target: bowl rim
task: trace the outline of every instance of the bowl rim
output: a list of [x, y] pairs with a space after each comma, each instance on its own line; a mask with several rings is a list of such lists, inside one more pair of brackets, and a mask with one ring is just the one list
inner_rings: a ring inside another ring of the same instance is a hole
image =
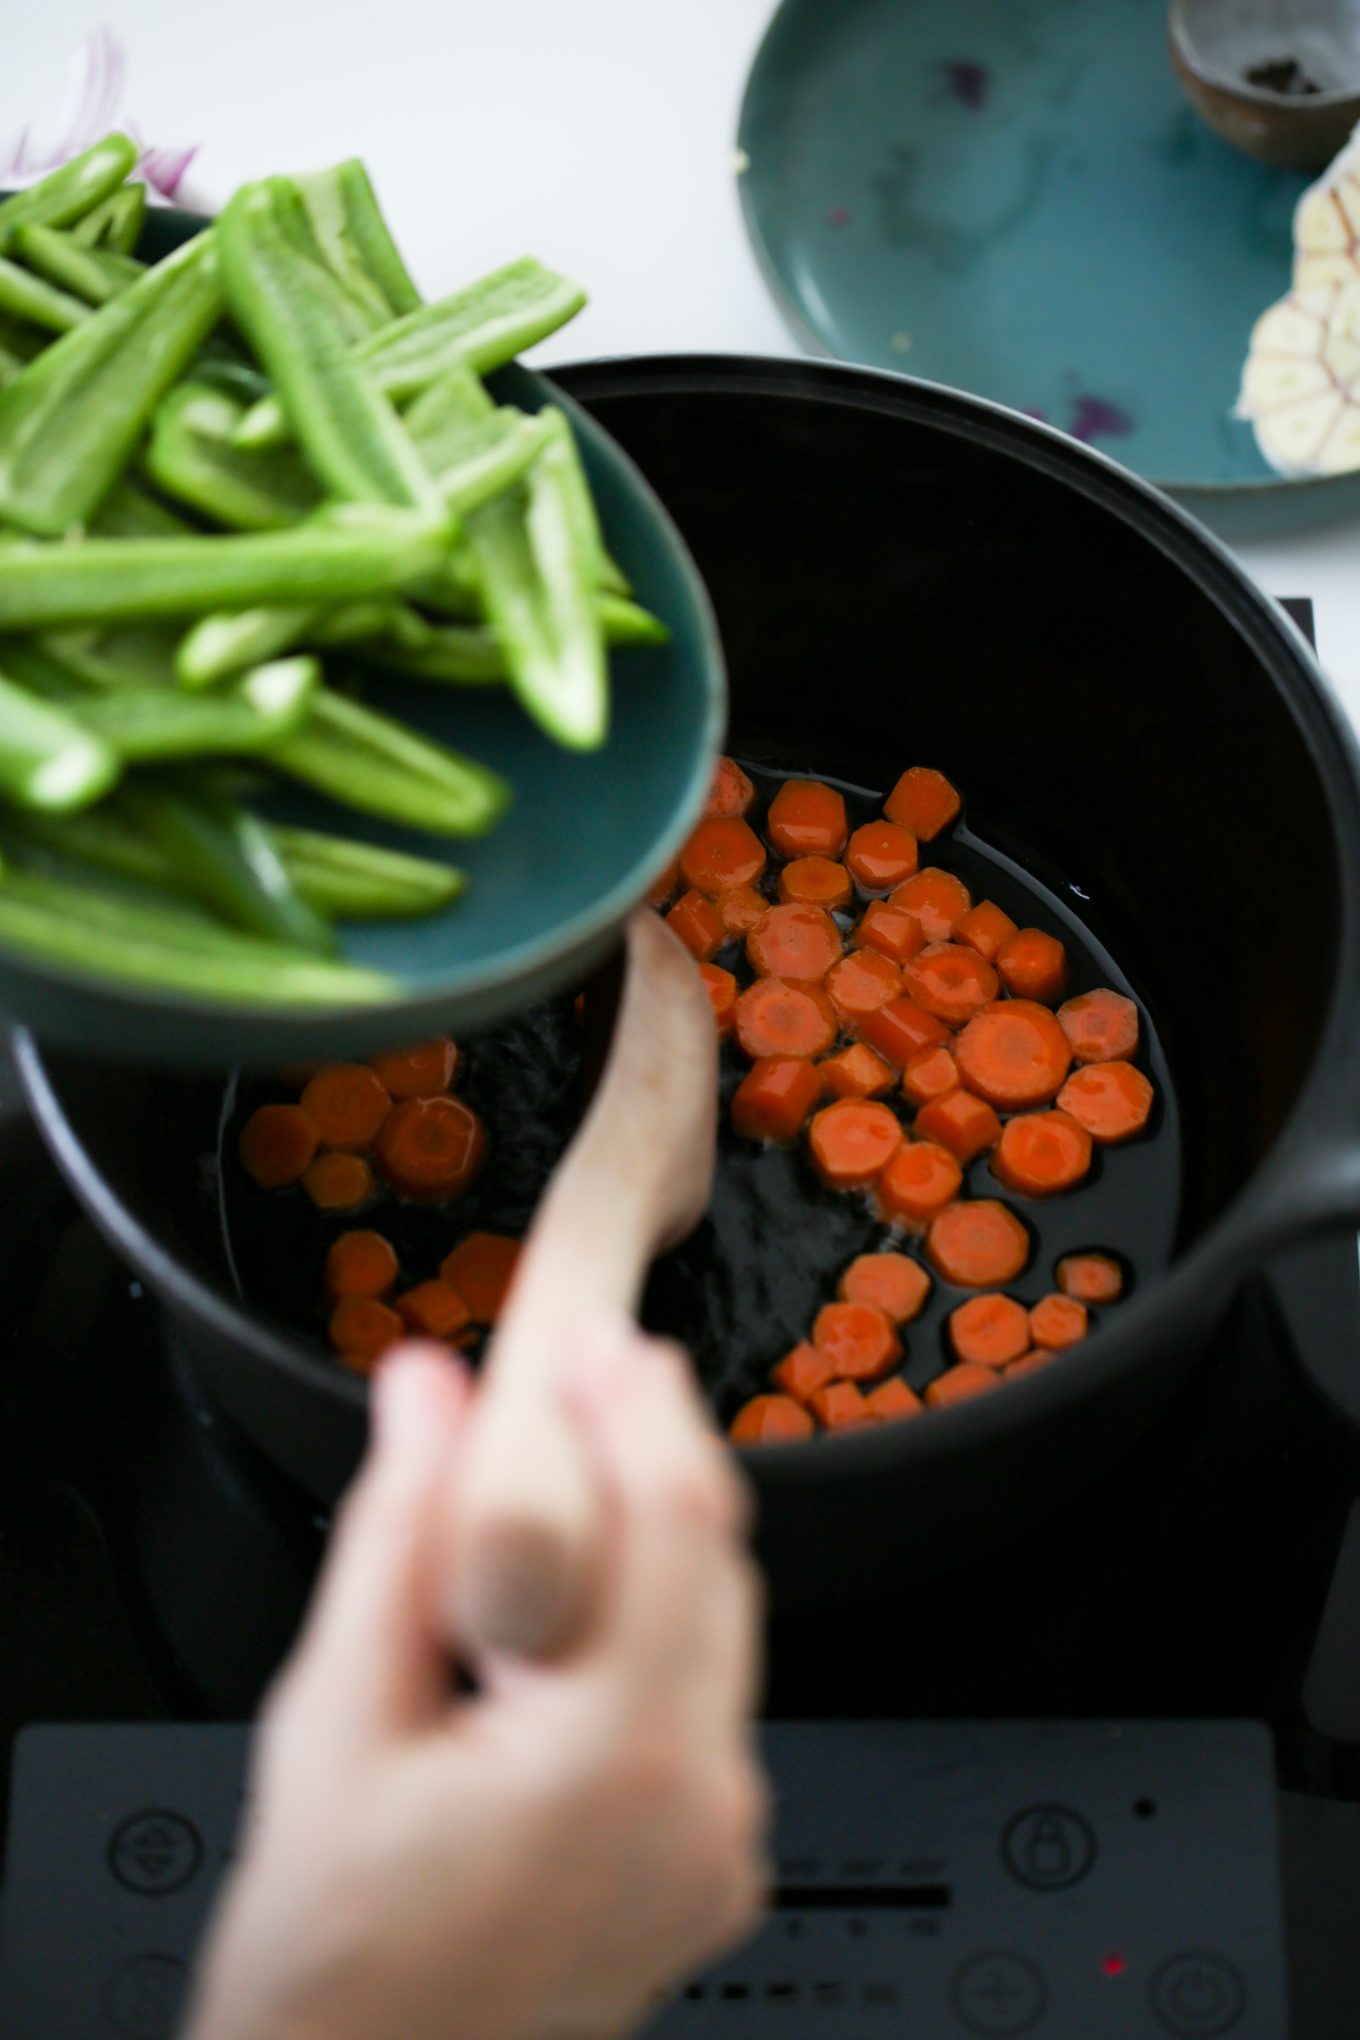
[[1360, 118], [1360, 76], [1354, 85], [1325, 89], [1306, 94], [1290, 94], [1261, 86], [1218, 69], [1195, 40], [1190, 0], [1171, 0], [1168, 15], [1168, 37], [1174, 54], [1198, 82], [1230, 102], [1282, 115], [1281, 124], [1307, 125], [1313, 114], [1333, 113], [1352, 105]]

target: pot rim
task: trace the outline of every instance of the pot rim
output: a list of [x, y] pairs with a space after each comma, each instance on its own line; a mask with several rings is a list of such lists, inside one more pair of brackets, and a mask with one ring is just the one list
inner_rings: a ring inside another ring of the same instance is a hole
[[[609, 394], [681, 395], [711, 389], [884, 411], [990, 447], [1059, 478], [1131, 527], [1184, 570], [1245, 638], [1284, 691], [1325, 793], [1338, 856], [1340, 904], [1336, 968], [1329, 1004], [1307, 1076], [1267, 1155], [1197, 1239], [1086, 1343], [1006, 1391], [932, 1413], [929, 1423], [873, 1427], [770, 1452], [739, 1447], [739, 1456], [769, 1484], [802, 1477], [813, 1452], [824, 1475], [850, 1480], [872, 1462], [910, 1463], [1046, 1418], [1141, 1364], [1158, 1316], [1174, 1322], [1196, 1291], [1227, 1291], [1274, 1241], [1282, 1186], [1327, 1173], [1324, 1120], [1337, 1117], [1338, 1086], [1346, 1077], [1348, 1144], [1360, 1150], [1360, 1055], [1347, 1040], [1347, 1015], [1360, 1006], [1360, 749], [1353, 728], [1313, 649], [1292, 619], [1247, 574], [1222, 541], [1161, 491], [1102, 452], [985, 398], [889, 371], [778, 356], [692, 353], [609, 357], [552, 367], [547, 373], [580, 401]], [[367, 1385], [303, 1343], [273, 1329], [186, 1268], [144, 1227], [91, 1163], [50, 1078], [40, 1044], [23, 1028], [14, 1037], [15, 1058], [28, 1102], [63, 1175], [111, 1243], [178, 1313], [203, 1321], [214, 1335], [357, 1413], [367, 1402]], [[1310, 1171], [1310, 1143], [1320, 1156]]]

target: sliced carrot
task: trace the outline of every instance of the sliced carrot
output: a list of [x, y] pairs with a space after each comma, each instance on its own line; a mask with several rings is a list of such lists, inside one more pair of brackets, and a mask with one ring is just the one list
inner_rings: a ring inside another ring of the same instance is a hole
[[1118, 1262], [1108, 1255], [1094, 1251], [1066, 1255], [1057, 1262], [1055, 1275], [1059, 1291], [1089, 1305], [1107, 1305], [1120, 1299], [1124, 1286], [1124, 1273]]
[[1075, 1061], [1080, 1064], [1129, 1059], [1136, 1053], [1139, 1041], [1139, 1018], [1136, 1004], [1125, 996], [1107, 988], [1101, 988], [1068, 1000], [1059, 1008], [1057, 1016], [1071, 1045]]
[[1054, 1351], [1036, 1347], [1026, 1353], [1002, 1370], [1002, 1379], [1009, 1381], [1038, 1371], [1052, 1362], [1056, 1356]]
[[333, 1300], [349, 1297], [380, 1299], [386, 1296], [396, 1283], [399, 1271], [397, 1255], [388, 1240], [376, 1231], [365, 1229], [344, 1232], [330, 1245], [325, 1264], [325, 1290], [327, 1297]]
[[760, 979], [739, 995], [736, 1011], [736, 1036], [743, 1051], [753, 1059], [775, 1056], [817, 1057], [832, 1048], [838, 1025], [830, 1001], [820, 987], [805, 983], [792, 983], [774, 976]]
[[406, 1100], [392, 1108], [376, 1144], [379, 1161], [393, 1187], [409, 1197], [433, 1200], [451, 1199], [462, 1194], [477, 1176], [486, 1158], [487, 1138], [481, 1118], [459, 1098], [446, 1095]]
[[815, 854], [837, 859], [846, 845], [848, 829], [844, 799], [838, 791], [817, 781], [790, 779], [781, 786], [770, 806], [767, 819], [767, 832], [782, 856], [792, 858]]
[[1086, 1130], [1062, 1110], [1049, 1110], [1016, 1116], [1007, 1123], [992, 1155], [991, 1167], [999, 1180], [1014, 1193], [1037, 1197], [1062, 1193], [1083, 1182], [1091, 1167], [1092, 1141]]
[[1058, 1095], [1059, 1109], [1069, 1113], [1099, 1144], [1114, 1144], [1130, 1138], [1146, 1127], [1155, 1094], [1147, 1077], [1130, 1062], [1118, 1060], [1086, 1065], [1073, 1072]]
[[812, 1343], [827, 1356], [838, 1379], [858, 1381], [876, 1379], [898, 1363], [902, 1355], [901, 1341], [892, 1320], [880, 1309], [872, 1304], [837, 1301], [823, 1306], [814, 1320]]
[[746, 814], [754, 798], [754, 788], [751, 780], [741, 767], [729, 756], [723, 755], [718, 758], [705, 809], [706, 815], [720, 817], [740, 817]]
[[1078, 1343], [1088, 1335], [1090, 1315], [1084, 1302], [1058, 1292], [1047, 1296], [1029, 1310], [1030, 1343], [1037, 1348], [1056, 1350]]
[[1067, 963], [1065, 947], [1060, 940], [1040, 929], [1019, 929], [1003, 943], [996, 956], [996, 967], [1003, 982], [1013, 997], [1053, 1005], [1061, 999], [1065, 988]]
[[1017, 932], [1017, 924], [993, 901], [983, 900], [969, 910], [960, 922], [955, 932], [955, 939], [972, 949], [989, 963], [993, 962], [1004, 943]]
[[915, 915], [894, 907], [886, 901], [876, 900], [868, 905], [851, 935], [852, 945], [856, 948], [869, 947], [900, 966], [909, 961], [925, 943], [925, 932]]
[[821, 1078], [815, 1064], [802, 1057], [776, 1056], [758, 1059], [739, 1085], [731, 1101], [732, 1122], [737, 1132], [749, 1138], [788, 1143], [798, 1136], [821, 1096]]
[[838, 1285], [839, 1296], [846, 1302], [871, 1304], [882, 1310], [896, 1324], [906, 1323], [918, 1316], [929, 1296], [932, 1284], [928, 1272], [914, 1259], [895, 1251], [880, 1251], [857, 1256], [843, 1272]]
[[726, 938], [726, 931], [714, 905], [695, 889], [687, 890], [665, 916], [666, 922], [699, 962], [709, 961]]
[[453, 1288], [466, 1304], [474, 1322], [479, 1325], [493, 1325], [499, 1316], [522, 1251], [522, 1242], [511, 1236], [478, 1231], [466, 1236], [442, 1261], [439, 1272], [441, 1280]]
[[368, 1372], [381, 1354], [407, 1335], [401, 1316], [384, 1304], [372, 1298], [349, 1296], [343, 1298], [335, 1305], [328, 1323], [328, 1335], [344, 1364], [360, 1372]]
[[1029, 1256], [1029, 1236], [1021, 1221], [997, 1200], [985, 1199], [956, 1202], [938, 1215], [931, 1224], [926, 1241], [926, 1253], [940, 1275], [955, 1286], [977, 1288], [1005, 1286], [1020, 1274]]
[[813, 1419], [802, 1405], [786, 1396], [765, 1394], [750, 1399], [737, 1414], [729, 1428], [729, 1435], [734, 1443], [749, 1445], [796, 1442], [812, 1435], [814, 1428]]
[[845, 1190], [865, 1187], [876, 1180], [902, 1141], [902, 1127], [892, 1111], [885, 1105], [867, 1100], [841, 1099], [819, 1111], [812, 1120], [809, 1137], [813, 1163], [822, 1181], [831, 1189]]
[[959, 1084], [958, 1068], [951, 1051], [942, 1044], [918, 1050], [907, 1062], [902, 1072], [902, 1087], [904, 1094], [914, 1106], [921, 1107], [957, 1088]]
[[930, 1383], [924, 1391], [924, 1398], [927, 1405], [933, 1408], [947, 1407], [990, 1392], [1001, 1386], [1002, 1376], [998, 1370], [961, 1362]]
[[1001, 1122], [993, 1108], [983, 1100], [962, 1089], [957, 1089], [943, 1097], [931, 1101], [918, 1112], [913, 1129], [917, 1138], [933, 1141], [947, 1148], [963, 1166], [993, 1147], [1002, 1135]]
[[1002, 1293], [971, 1297], [952, 1311], [948, 1321], [949, 1338], [958, 1358], [961, 1362], [1000, 1368], [1021, 1357], [1031, 1346], [1029, 1314], [1022, 1304]]
[[712, 963], [704, 962], [698, 968], [712, 1002], [719, 1038], [724, 1039], [733, 1032], [738, 992], [737, 980], [732, 973]]
[[261, 1189], [277, 1189], [291, 1185], [303, 1177], [316, 1153], [318, 1134], [315, 1125], [297, 1104], [268, 1104], [255, 1108], [238, 1135], [237, 1154], [246, 1173]]
[[919, 864], [917, 839], [912, 832], [898, 823], [890, 820], [870, 822], [855, 830], [849, 839], [845, 861], [853, 878], [868, 891], [885, 891], [913, 875]]
[[723, 893], [716, 902], [717, 914], [726, 935], [744, 937], [758, 924], [768, 910], [769, 902], [752, 886], [733, 887]]
[[772, 1380], [781, 1391], [801, 1403], [806, 1403], [835, 1378], [835, 1369], [829, 1354], [807, 1341], [796, 1344], [772, 1371]]
[[881, 1174], [877, 1184], [878, 1209], [886, 1222], [921, 1228], [956, 1197], [962, 1185], [962, 1172], [956, 1159], [948, 1150], [928, 1141], [903, 1142]]
[[338, 1150], [319, 1154], [309, 1166], [302, 1180], [303, 1188], [316, 1209], [337, 1212], [353, 1211], [369, 1201], [374, 1191], [374, 1177], [368, 1162], [361, 1156]]
[[962, 804], [959, 794], [945, 776], [932, 768], [913, 767], [904, 772], [884, 804], [884, 810], [890, 819], [909, 829], [921, 840], [930, 841], [957, 818]]
[[972, 950], [960, 944], [941, 942], [927, 944], [905, 968], [904, 976], [908, 993], [925, 1009], [953, 1026], [960, 1026], [998, 995], [999, 985], [996, 970]]
[[865, 1395], [865, 1407], [875, 1422], [890, 1422], [904, 1420], [923, 1414], [924, 1406], [921, 1400], [901, 1377], [894, 1377], [878, 1384]]
[[394, 1299], [394, 1305], [408, 1331], [415, 1335], [449, 1342], [472, 1323], [470, 1310], [463, 1298], [446, 1281], [431, 1279], [417, 1285]]
[[820, 982], [842, 956], [842, 935], [830, 915], [820, 906], [791, 903], [772, 906], [747, 937], [746, 952], [751, 966], [760, 975], [793, 981]]
[[788, 903], [814, 905], [833, 911], [844, 908], [854, 896], [851, 878], [845, 866], [835, 860], [821, 856], [807, 856], [793, 860], [781, 868], [778, 887], [780, 899]]
[[368, 1146], [375, 1138], [388, 1114], [391, 1102], [387, 1090], [373, 1069], [364, 1064], [334, 1064], [326, 1065], [307, 1084], [299, 1101], [302, 1110], [315, 1126], [321, 1147], [358, 1149]]
[[936, 867], [926, 867], [894, 889], [887, 903], [894, 908], [914, 915], [920, 922], [927, 940], [933, 942], [949, 941], [972, 905], [971, 896], [966, 886], [953, 874]]
[[856, 1429], [872, 1424], [875, 1420], [869, 1410], [866, 1397], [854, 1381], [835, 1381], [812, 1398], [811, 1408], [821, 1426], [829, 1432]]
[[1017, 998], [987, 1004], [968, 1022], [954, 1048], [965, 1087], [1002, 1110], [1018, 1110], [1046, 1103], [1058, 1093], [1070, 1065], [1070, 1046], [1055, 1016], [1044, 1005]]
[[827, 991], [836, 1012], [845, 1023], [853, 1025], [902, 994], [903, 980], [897, 966], [875, 949], [856, 950], [837, 962], [827, 975]]
[[856, 1042], [826, 1059], [819, 1065], [825, 1088], [838, 1097], [870, 1099], [884, 1096], [893, 1088], [894, 1074], [890, 1066], [864, 1043]]
[[911, 998], [905, 995], [896, 998], [858, 1019], [855, 1026], [858, 1035], [897, 1068], [903, 1068], [919, 1049], [939, 1044], [949, 1038], [949, 1028], [938, 1017], [927, 1013]]
[[661, 909], [670, 901], [680, 884], [680, 867], [678, 856], [670, 862], [658, 876], [644, 896], [646, 904], [656, 909]]
[[370, 1057], [369, 1063], [390, 1097], [395, 1100], [416, 1096], [432, 1095], [450, 1089], [455, 1081], [458, 1065], [458, 1049], [451, 1037], [438, 1036], [424, 1042]]
[[733, 887], [755, 884], [765, 869], [766, 855], [764, 847], [749, 825], [739, 817], [714, 816], [702, 820], [693, 831], [681, 852], [680, 869], [685, 884], [712, 898]]

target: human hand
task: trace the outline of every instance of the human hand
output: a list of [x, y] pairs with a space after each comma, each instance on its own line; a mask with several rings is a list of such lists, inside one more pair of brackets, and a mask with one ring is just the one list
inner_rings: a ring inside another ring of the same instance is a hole
[[243, 1857], [230, 1880], [203, 1962], [189, 2040], [587, 2040], [606, 2040], [640, 2023], [657, 1994], [743, 1937], [755, 1923], [763, 1885], [764, 1789], [751, 1744], [759, 1589], [743, 1547], [743, 1499], [732, 1463], [707, 1421], [684, 1355], [611, 1320], [574, 1341], [562, 1388], [598, 1475], [608, 1523], [606, 1575], [591, 1629], [569, 1656], [545, 1665], [504, 1659], [478, 1667], [479, 1695], [455, 1697], [434, 1611], [448, 1603], [441, 1494], [453, 1480], [473, 1389], [464, 1370], [438, 1347], [407, 1345], [375, 1377], [371, 1449], [341, 1512], [306, 1629], [261, 1718]]

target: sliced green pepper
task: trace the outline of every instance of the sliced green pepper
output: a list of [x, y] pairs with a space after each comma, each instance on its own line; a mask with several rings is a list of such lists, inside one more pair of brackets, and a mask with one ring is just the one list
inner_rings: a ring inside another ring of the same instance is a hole
[[248, 453], [231, 444], [231, 433], [245, 408], [223, 389], [190, 380], [172, 390], [157, 408], [144, 459], [147, 472], [169, 495], [231, 530], [258, 531], [288, 528], [316, 509], [322, 497], [317, 482], [293, 448], [287, 446]]
[[[357, 344], [356, 354], [371, 370], [380, 390], [398, 403], [422, 392], [453, 366], [464, 365], [483, 375], [511, 360], [529, 346], [560, 328], [584, 306], [587, 297], [577, 284], [524, 257], [441, 300], [422, 306]], [[261, 400], [243, 420], [236, 435], [241, 445], [265, 445], [287, 437], [290, 425], [284, 392]]]
[[41, 277], [88, 305], [98, 305], [117, 295], [145, 273], [145, 266], [127, 257], [83, 246], [70, 232], [33, 222], [18, 229], [14, 242], [16, 255]]
[[93, 535], [103, 538], [158, 538], [190, 535], [194, 528], [189, 521], [124, 475], [113, 487], [90, 519], [89, 528]]
[[160, 397], [178, 378], [222, 311], [214, 236], [209, 229], [56, 340], [0, 392], [0, 517], [41, 535], [61, 536], [87, 519], [120, 475]]
[[0, 549], [0, 632], [48, 630], [265, 603], [340, 604], [354, 597], [398, 589], [434, 568], [444, 551], [444, 529], [416, 512], [343, 504], [324, 511], [291, 531], [215, 538], [97, 539], [59, 546], [20, 543]]
[[7, 869], [0, 878], [0, 942], [83, 975], [101, 976], [180, 993], [254, 1005], [339, 1007], [388, 1001], [400, 990], [397, 981], [383, 973], [320, 958], [297, 948], [244, 936], [173, 903], [159, 905], [140, 890], [134, 897], [36, 872]]
[[10, 317], [25, 320], [51, 333], [67, 333], [90, 317], [90, 305], [80, 298], [71, 295], [5, 257], [0, 257], [0, 310]]
[[300, 727], [321, 674], [316, 660], [297, 658], [258, 666], [227, 687], [202, 697], [177, 689], [155, 690], [127, 689], [84, 698], [69, 711], [81, 725], [103, 739], [125, 764], [174, 761], [209, 756], [268, 752], [276, 742]]
[[62, 708], [40, 698], [0, 673], [0, 793], [20, 806], [58, 813], [90, 805], [111, 787], [120, 773], [119, 759], [110, 745]]
[[412, 918], [432, 913], [451, 903], [466, 887], [466, 877], [453, 867], [370, 843], [297, 828], [271, 825], [269, 834], [299, 892], [317, 911], [339, 918], [357, 919]]
[[[351, 159], [336, 166], [326, 177], [326, 202], [335, 204], [343, 216], [343, 226], [339, 229], [363, 272], [379, 287], [391, 317], [399, 317], [415, 309], [422, 301], [391, 235], [362, 161]], [[313, 187], [318, 180], [303, 177], [298, 182], [320, 238], [327, 238], [317, 217], [318, 207]]]
[[508, 787], [495, 773], [392, 719], [324, 687], [315, 698], [309, 719], [300, 730], [273, 747], [268, 762], [277, 769], [362, 812], [444, 836], [482, 835], [500, 818], [510, 797]]
[[138, 245], [146, 212], [147, 200], [146, 186], [141, 181], [123, 185], [72, 225], [72, 235], [84, 246], [102, 249], [112, 254], [131, 255]]
[[0, 252], [8, 249], [19, 227], [32, 222], [61, 226], [77, 221], [115, 192], [137, 163], [137, 145], [121, 134], [110, 134], [74, 160], [57, 168], [35, 184], [0, 202]]
[[337, 946], [332, 929], [299, 896], [261, 821], [203, 783], [188, 781], [183, 793], [161, 784], [131, 783], [123, 789], [122, 807], [155, 845], [182, 869], [197, 895], [209, 901], [228, 922], [251, 933], [320, 954], [332, 953]]
[[272, 377], [308, 461], [330, 491], [343, 500], [383, 503], [442, 513], [437, 490], [395, 412], [351, 349], [316, 282], [317, 265], [298, 253], [285, 228], [290, 196], [285, 180], [273, 179], [241, 188], [219, 220], [224, 283], [231, 315], [250, 339]]

